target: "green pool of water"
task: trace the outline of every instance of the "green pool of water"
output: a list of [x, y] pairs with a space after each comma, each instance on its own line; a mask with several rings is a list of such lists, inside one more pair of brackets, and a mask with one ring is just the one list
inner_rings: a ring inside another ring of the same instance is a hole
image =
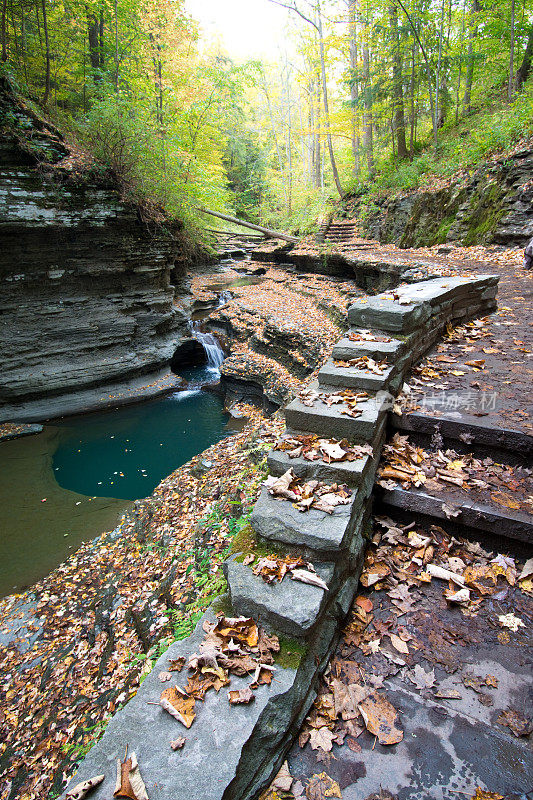
[[46, 575], [83, 542], [114, 528], [133, 500], [147, 496], [164, 477], [202, 451], [231, 433], [220, 401], [212, 395], [201, 392], [181, 392], [154, 401], [56, 422], [37, 435], [0, 443], [0, 596], [24, 589]]

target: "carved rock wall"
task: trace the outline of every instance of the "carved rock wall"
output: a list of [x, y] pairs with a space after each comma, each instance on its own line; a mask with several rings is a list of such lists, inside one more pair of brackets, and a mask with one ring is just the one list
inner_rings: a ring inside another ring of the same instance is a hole
[[[167, 232], [152, 233], [139, 221], [136, 210], [123, 204], [113, 187], [95, 181], [78, 184], [66, 178], [66, 170], [50, 165], [61, 160], [68, 152], [54, 130], [16, 105], [10, 110], [16, 126], [0, 130], [0, 368], [0, 407], [30, 399], [69, 393], [154, 371], [170, 362], [184, 315], [173, 306], [176, 279], [185, 282], [185, 271], [179, 260], [179, 243]], [[5, 110], [5, 92], [0, 100], [0, 111]]]

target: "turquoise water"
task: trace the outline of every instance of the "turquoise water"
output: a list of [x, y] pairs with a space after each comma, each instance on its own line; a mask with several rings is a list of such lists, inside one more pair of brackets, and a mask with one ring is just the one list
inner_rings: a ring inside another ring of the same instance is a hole
[[225, 426], [230, 416], [224, 414], [220, 400], [211, 394], [198, 391], [178, 393], [150, 402], [77, 418], [71, 418], [56, 424], [60, 431], [60, 442], [52, 460], [55, 478], [61, 487], [84, 495], [132, 500], [148, 496], [162, 479], [196, 455], [231, 433]]
[[131, 501], [148, 495], [161, 480], [200, 452], [231, 433], [226, 424], [228, 418], [218, 398], [204, 392], [182, 392], [171, 396], [136, 405], [53, 422], [40, 434], [0, 443], [0, 596], [26, 588], [45, 576], [86, 541], [114, 528], [124, 512], [131, 508]]

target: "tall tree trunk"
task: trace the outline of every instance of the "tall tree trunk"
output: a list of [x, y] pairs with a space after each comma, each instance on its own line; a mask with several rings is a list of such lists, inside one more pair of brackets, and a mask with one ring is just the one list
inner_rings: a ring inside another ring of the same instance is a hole
[[357, 27], [356, 20], [356, 4], [355, 0], [348, 0], [349, 12], [350, 41], [349, 46], [350, 70], [350, 93], [352, 112], [351, 116], [352, 128], [351, 142], [354, 165], [354, 173], [356, 176], [360, 173], [359, 156], [360, 143], [357, 122], [357, 112], [359, 100], [358, 57]]
[[455, 119], [456, 125], [458, 122], [459, 114], [460, 96], [462, 75], [463, 57], [463, 45], [465, 29], [465, 20], [466, 0], [464, 0], [460, 38], [460, 46], [459, 55], [458, 72], [456, 92], [456, 100]]
[[516, 78], [516, 87], [518, 91], [527, 79], [529, 75], [533, 58], [533, 24], [529, 31], [528, 40], [520, 68], [518, 70]]
[[322, 151], [321, 130], [322, 121], [321, 106], [321, 98], [320, 79], [317, 84], [317, 88], [316, 123], [317, 127], [316, 134], [315, 165], [315, 185], [317, 189], [323, 189]]
[[117, 0], [114, 0], [115, 27], [115, 86], [118, 92], [119, 76], [119, 60], [118, 37], [118, 5]]
[[362, 46], [363, 68], [363, 104], [364, 108], [363, 117], [363, 144], [366, 155], [367, 167], [370, 176], [374, 175], [373, 134], [373, 101], [370, 68], [370, 59], [368, 27], [368, 6], [365, 10], [365, 15], [363, 19], [363, 37]]
[[330, 124], [329, 108], [327, 84], [323, 35], [322, 19], [319, 2], [317, 4], [318, 32], [321, 70], [323, 99], [324, 105], [325, 119], [327, 130], [326, 134], [332, 172], [335, 184], [341, 198], [345, 195], [341, 184], [333, 148]]
[[467, 57], [467, 65], [465, 81], [465, 89], [463, 103], [463, 113], [469, 113], [471, 106], [471, 97], [473, 82], [475, 61], [474, 50], [474, 44], [478, 33], [477, 16], [480, 9], [479, 0], [472, 0], [471, 10], [469, 24], [469, 35]]
[[43, 98], [43, 105], [47, 106], [50, 90], [50, 52], [47, 15], [46, 8], [46, 0], [42, 0], [43, 25], [45, 40], [45, 90]]
[[411, 161], [414, 156], [415, 126], [416, 115], [415, 98], [415, 88], [417, 84], [416, 77], [417, 46], [416, 42], [413, 38], [412, 51], [412, 57], [410, 83], [410, 144], [409, 148]]
[[396, 134], [398, 158], [403, 159], [408, 158], [408, 152], [406, 143], [405, 126], [404, 101], [403, 96], [403, 76], [402, 59], [398, 26], [397, 6], [393, 1], [389, 7], [389, 17], [391, 28], [392, 46], [393, 94], [394, 122], [394, 126]]
[[442, 0], [441, 11], [441, 18], [439, 34], [438, 60], [436, 77], [435, 100], [435, 115], [437, 128], [441, 126], [439, 114], [440, 108], [441, 73], [444, 30], [445, 4], [445, 0]]
[[99, 21], [93, 13], [88, 13], [87, 16], [89, 50], [90, 65], [95, 74], [94, 76], [97, 80], [97, 75], [100, 65], [99, 31]]
[[7, 32], [7, 0], [3, 0], [2, 7], [1, 29], [2, 47], [2, 61], [5, 62], [8, 60]]
[[432, 81], [431, 76], [431, 71], [427, 54], [419, 35], [417, 29], [409, 12], [405, 6], [402, 0], [396, 0], [404, 12], [408, 20], [414, 36], [420, 49], [424, 60], [426, 73], [428, 81], [430, 104], [434, 141], [435, 148], [438, 146], [438, 134], [437, 121], [435, 112]]
[[510, 34], [511, 38], [510, 45], [509, 70], [508, 91], [508, 100], [511, 101], [513, 97], [515, 85], [514, 66], [515, 33], [515, 0], [511, 0], [511, 26]]
[[102, 7], [99, 13], [98, 38], [99, 62], [99, 66], [102, 71], [105, 65], [104, 35], [104, 15]]

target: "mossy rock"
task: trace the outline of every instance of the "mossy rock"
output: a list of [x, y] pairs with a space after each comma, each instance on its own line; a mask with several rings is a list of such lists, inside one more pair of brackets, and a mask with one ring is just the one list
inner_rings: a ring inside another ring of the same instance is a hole
[[495, 182], [484, 187], [472, 197], [471, 209], [464, 216], [462, 225], [467, 228], [467, 232], [462, 241], [463, 246], [471, 246], [485, 242], [496, 228], [504, 214], [504, 200], [506, 196], [506, 190], [499, 184]]

